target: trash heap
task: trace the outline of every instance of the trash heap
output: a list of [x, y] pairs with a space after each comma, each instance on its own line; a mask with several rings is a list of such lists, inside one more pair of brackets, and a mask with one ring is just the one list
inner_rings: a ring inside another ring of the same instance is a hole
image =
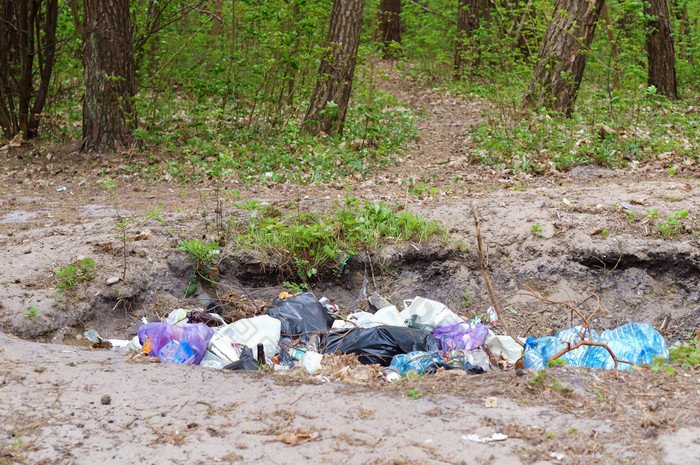
[[[432, 373], [441, 368], [448, 370], [458, 369], [470, 374], [479, 374], [489, 370], [496, 359], [514, 363], [522, 356], [521, 348], [510, 337], [493, 335], [479, 320], [465, 321], [441, 303], [420, 297], [404, 302], [405, 307], [401, 312], [394, 306], [383, 307], [375, 313], [360, 311], [345, 317], [338, 317], [338, 308], [325, 298], [318, 299], [310, 292], [293, 295], [284, 293], [273, 302], [266, 314], [230, 322], [221, 316], [221, 306], [210, 304], [208, 311], [201, 309], [175, 309], [161, 322], [145, 322], [138, 330], [138, 335], [130, 341], [109, 340], [118, 350], [138, 351], [166, 362], [198, 365], [229, 370], [258, 370], [262, 368], [284, 370], [301, 367], [312, 375], [322, 368], [324, 354], [353, 354], [362, 365], [381, 365], [382, 376], [395, 381], [410, 371]], [[92, 342], [101, 342], [99, 335], [92, 331]]]
[[[213, 302], [207, 309], [175, 309], [161, 322], [144, 323], [132, 341], [109, 340], [119, 350], [138, 351], [166, 362], [193, 364], [226, 370], [285, 370], [301, 367], [312, 375], [322, 370], [325, 354], [353, 354], [362, 365], [380, 365], [382, 376], [389, 381], [398, 380], [409, 372], [432, 373], [440, 368], [461, 370], [469, 374], [481, 374], [495, 366], [513, 365], [523, 357], [524, 368], [543, 369], [551, 356], [581, 340], [581, 327], [571, 328], [544, 338], [527, 338], [524, 349], [509, 336], [494, 335], [478, 318], [465, 321], [441, 303], [420, 297], [405, 302], [401, 312], [392, 304], [373, 313], [359, 311], [346, 317], [339, 317], [337, 307], [324, 297], [318, 300], [311, 292], [292, 295], [284, 293], [274, 300], [266, 315], [232, 321], [221, 316], [221, 307]], [[637, 365], [651, 364], [653, 355], [668, 358], [668, 347], [662, 336], [648, 324], [630, 323], [614, 330], [592, 334], [592, 340], [607, 344], [619, 360], [627, 360]], [[561, 357], [568, 365], [613, 368], [613, 361], [605, 347], [586, 345], [568, 352]], [[94, 343], [103, 341], [93, 330], [85, 334]], [[629, 369], [631, 364], [619, 363], [618, 369]]]

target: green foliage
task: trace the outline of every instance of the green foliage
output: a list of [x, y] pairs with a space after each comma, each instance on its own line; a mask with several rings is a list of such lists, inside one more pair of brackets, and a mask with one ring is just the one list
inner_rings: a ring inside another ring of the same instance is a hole
[[284, 287], [289, 290], [293, 293], [298, 294], [306, 292], [310, 289], [309, 288], [308, 284], [304, 283], [297, 283], [286, 281], [283, 282], [283, 287]]
[[544, 237], [542, 234], [542, 230], [543, 230], [542, 226], [539, 224], [533, 224], [530, 229], [531, 229], [532, 234], [540, 238]]
[[700, 342], [696, 339], [692, 339], [688, 342], [682, 343], [676, 343], [669, 348], [669, 360], [679, 364], [684, 368], [700, 365]]
[[411, 399], [416, 400], [429, 393], [426, 391], [422, 391], [418, 388], [415, 388], [407, 390], [407, 394]]
[[218, 242], [213, 242], [206, 244], [201, 240], [191, 239], [193, 240], [183, 241], [178, 245], [178, 249], [187, 254], [187, 260], [195, 264], [195, 274], [191, 275], [189, 279], [189, 284], [184, 291], [185, 296], [189, 297], [195, 292], [197, 279], [208, 285], [215, 286], [215, 277], [219, 273], [214, 262], [220, 255], [220, 251]]
[[688, 217], [688, 210], [684, 209], [679, 211], [675, 211], [673, 215], [669, 217], [667, 221], [659, 221], [656, 225], [660, 233], [665, 237], [669, 237], [680, 233], [683, 225], [682, 220]]
[[347, 198], [342, 206], [336, 205], [335, 210], [329, 213], [294, 212], [284, 213], [277, 209], [257, 203], [239, 204], [239, 206], [252, 210], [247, 226], [238, 235], [236, 240], [238, 248], [255, 252], [268, 262], [274, 262], [283, 269], [293, 273], [304, 282], [316, 277], [324, 270], [334, 269], [337, 273], [346, 258], [359, 252], [376, 250], [381, 243], [390, 242], [422, 241], [433, 237], [446, 238], [447, 230], [436, 221], [426, 221], [417, 215], [407, 212], [396, 212], [384, 204], [367, 202], [361, 203], [356, 198]]
[[41, 309], [36, 305], [32, 305], [29, 309], [23, 308], [22, 310], [24, 318], [30, 319], [32, 323], [35, 323], [35, 320], [43, 315], [43, 313]]
[[94, 272], [95, 268], [95, 260], [87, 258], [80, 262], [63, 268], [59, 268], [53, 271], [55, 275], [59, 280], [58, 285], [59, 291], [65, 291], [76, 287], [79, 282], [88, 281], [93, 279], [97, 276]]

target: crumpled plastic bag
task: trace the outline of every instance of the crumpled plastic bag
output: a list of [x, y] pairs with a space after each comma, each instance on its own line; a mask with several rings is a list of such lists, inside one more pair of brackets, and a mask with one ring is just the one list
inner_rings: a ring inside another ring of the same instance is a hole
[[311, 334], [326, 331], [331, 328], [335, 318], [329, 314], [326, 308], [318, 301], [312, 293], [308, 292], [281, 299], [277, 297], [268, 312], [269, 317], [277, 319], [281, 322], [281, 336], [284, 337], [296, 338], [300, 337], [303, 343], [308, 343]]
[[401, 318], [407, 321], [413, 316], [417, 316], [417, 323], [428, 327], [432, 329], [442, 326], [449, 325], [453, 325], [464, 321], [460, 317], [443, 304], [439, 302], [417, 296], [410, 303], [400, 314]]
[[454, 350], [473, 350], [479, 348], [484, 342], [489, 333], [488, 327], [480, 323], [473, 324], [466, 322], [461, 322], [456, 324], [437, 327], [433, 332], [434, 336], [440, 344], [442, 350], [446, 352]]
[[[650, 325], [645, 323], [630, 323], [611, 330], [607, 330], [600, 334], [591, 329], [591, 337], [593, 341], [602, 342], [608, 345], [618, 359], [631, 362], [636, 365], [652, 365], [654, 355], [668, 359], [669, 353], [667, 344], [663, 337]], [[576, 327], [563, 330], [554, 335], [540, 338], [527, 337], [524, 350], [524, 368], [542, 369], [548, 366], [547, 360], [563, 349], [567, 347], [567, 343], [573, 344], [580, 341], [581, 325]], [[610, 369], [614, 368], [614, 362], [608, 351], [604, 347], [584, 345], [561, 356], [568, 365]], [[625, 363], [618, 363], [618, 370], [630, 370], [632, 365]]]
[[[155, 322], [142, 325], [138, 330], [138, 334], [139, 342], [143, 347], [144, 352], [151, 356], [160, 357], [162, 349], [172, 341], [181, 342], [186, 341], [192, 354], [181, 363], [194, 364], [198, 364], [205, 355], [209, 341], [214, 333], [212, 329], [202, 323], [192, 324], [187, 324], [180, 326], [171, 325], [166, 323]], [[189, 350], [181, 344], [179, 345], [170, 345], [166, 352], [169, 361], [174, 361], [178, 360]], [[179, 351], [183, 351], [180, 355], [176, 356]], [[170, 357], [176, 357], [171, 360]]]
[[404, 322], [395, 306], [389, 306], [379, 310], [374, 314], [362, 311], [353, 313], [347, 316], [347, 320], [341, 319], [335, 320], [333, 324], [333, 329], [348, 329], [356, 327], [361, 327], [366, 328], [384, 325], [397, 326], [405, 326]]
[[330, 333], [325, 336], [321, 344], [321, 351], [326, 354], [339, 353], [353, 353], [357, 355], [360, 362], [364, 364], [379, 364], [383, 366], [388, 366], [395, 355], [418, 351], [435, 351], [439, 349], [438, 342], [429, 331], [421, 329], [392, 326], [379, 326], [372, 328], [358, 328]]

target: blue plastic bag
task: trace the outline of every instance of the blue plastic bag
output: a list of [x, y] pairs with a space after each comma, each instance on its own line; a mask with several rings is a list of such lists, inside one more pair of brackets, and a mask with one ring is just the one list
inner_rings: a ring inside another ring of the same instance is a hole
[[434, 329], [433, 334], [440, 344], [442, 350], [446, 352], [454, 350], [465, 350], [469, 351], [479, 348], [484, 342], [488, 334], [488, 328], [484, 325], [480, 323], [473, 324], [466, 322], [461, 322], [456, 324], [452, 325], [438, 327]]
[[[652, 363], [654, 355], [668, 359], [669, 354], [667, 342], [651, 325], [643, 323], [630, 323], [611, 330], [606, 330], [601, 335], [591, 330], [591, 338], [586, 335], [586, 339], [604, 343], [612, 350], [618, 360], [631, 362], [636, 365], [648, 365]], [[567, 347], [567, 342], [573, 344], [581, 340], [580, 333], [582, 327], [578, 326], [561, 331], [555, 335], [541, 338], [527, 338], [524, 350], [524, 368], [542, 369], [548, 366], [547, 360]], [[614, 368], [614, 362], [608, 351], [604, 347], [584, 345], [561, 356], [568, 365], [610, 369]], [[618, 370], [630, 370], [632, 365], [625, 363], [618, 363]]]
[[445, 365], [445, 357], [438, 351], [427, 352], [421, 351], [416, 351], [405, 354], [394, 355], [390, 364], [392, 367], [396, 368], [399, 374], [403, 375], [410, 370], [416, 370], [419, 374], [424, 372], [435, 365], [440, 366]]
[[[190, 324], [179, 326], [156, 322], [142, 325], [138, 331], [139, 342], [143, 345], [148, 341], [150, 345], [150, 350], [147, 354], [151, 356], [160, 357], [161, 351], [173, 341], [180, 342], [186, 341], [189, 348], [194, 355], [187, 358], [181, 363], [194, 364], [199, 364], [206, 353], [207, 346], [214, 332], [211, 328], [202, 323]], [[165, 357], [170, 361], [175, 361], [175, 358], [180, 358], [187, 353], [187, 349], [181, 345], [172, 345], [168, 347]]]

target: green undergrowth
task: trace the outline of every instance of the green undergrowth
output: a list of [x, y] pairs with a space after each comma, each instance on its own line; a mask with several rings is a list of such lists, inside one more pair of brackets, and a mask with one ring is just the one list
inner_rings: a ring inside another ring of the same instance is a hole
[[700, 121], [693, 107], [693, 98], [680, 102], [674, 102], [656, 94], [655, 88], [645, 88], [635, 93], [617, 95], [610, 98], [602, 92], [582, 91], [572, 117], [568, 118], [541, 110], [537, 113], [521, 114], [519, 106], [526, 83], [520, 83], [521, 87], [505, 91], [496, 96], [497, 90], [485, 96], [491, 101], [491, 109], [482, 115], [484, 120], [472, 129], [468, 143], [468, 151], [473, 159], [487, 165], [494, 165], [514, 173], [522, 172], [541, 173], [553, 167], [559, 170], [569, 170], [575, 166], [591, 164], [614, 169], [632, 167], [637, 163], [660, 161], [675, 172], [676, 167], [699, 162]]
[[417, 136], [413, 113], [401, 105], [395, 97], [367, 86], [359, 86], [348, 112], [347, 120], [342, 136], [321, 135], [314, 138], [302, 132], [300, 120], [290, 115], [277, 127], [250, 124], [231, 115], [223, 115], [212, 110], [211, 104], [183, 104], [188, 110], [175, 113], [168, 127], [152, 127], [148, 130], [137, 130], [137, 135], [151, 153], [157, 146], [168, 159], [162, 164], [157, 156], [144, 157], [124, 168], [128, 171], [138, 173], [146, 179], [161, 179], [166, 176], [182, 183], [205, 178], [236, 178], [245, 184], [293, 182], [303, 184], [338, 181], [358, 174], [363, 176], [396, 162], [404, 155], [406, 144]]
[[248, 224], [238, 228], [236, 246], [239, 252], [246, 251], [257, 255], [263, 262], [275, 264], [281, 269], [305, 282], [327, 272], [342, 273], [347, 258], [364, 251], [375, 252], [385, 243], [419, 242], [434, 238], [446, 240], [448, 236], [447, 228], [437, 221], [428, 221], [413, 213], [396, 210], [382, 203], [361, 202], [354, 198], [348, 198], [340, 205], [336, 204], [331, 212], [319, 213], [296, 211], [283, 212], [276, 208], [251, 201], [237, 206], [252, 210]]
[[700, 365], [700, 342], [696, 339], [691, 339], [690, 341], [683, 343], [676, 343], [669, 348], [669, 361], [677, 363], [683, 367], [686, 368]]

